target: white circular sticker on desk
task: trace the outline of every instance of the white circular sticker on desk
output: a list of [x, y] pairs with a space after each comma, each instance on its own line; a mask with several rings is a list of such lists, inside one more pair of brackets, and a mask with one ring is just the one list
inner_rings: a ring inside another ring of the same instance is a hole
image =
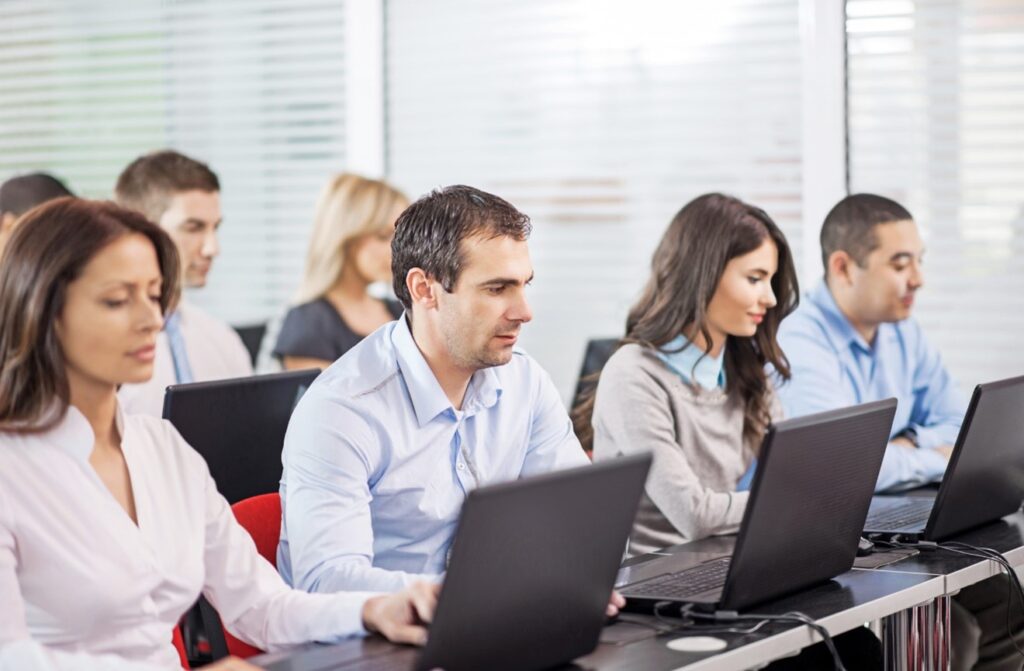
[[690, 636], [673, 639], [665, 644], [671, 650], [682, 652], [714, 652], [724, 650], [727, 646], [727, 642], [723, 639], [707, 636]]

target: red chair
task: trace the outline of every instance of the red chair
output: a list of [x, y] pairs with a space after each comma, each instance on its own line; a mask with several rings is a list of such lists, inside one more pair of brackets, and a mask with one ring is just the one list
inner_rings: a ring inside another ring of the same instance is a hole
[[191, 668], [187, 658], [180, 626], [173, 627], [172, 642], [179, 656], [182, 669], [187, 670]]
[[[279, 493], [270, 493], [247, 498], [231, 506], [237, 520], [251, 535], [260, 554], [276, 567], [276, 556], [280, 535], [280, 527], [282, 514]], [[242, 658], [246, 658], [265, 652], [236, 638], [229, 631], [223, 630], [229, 654]]]

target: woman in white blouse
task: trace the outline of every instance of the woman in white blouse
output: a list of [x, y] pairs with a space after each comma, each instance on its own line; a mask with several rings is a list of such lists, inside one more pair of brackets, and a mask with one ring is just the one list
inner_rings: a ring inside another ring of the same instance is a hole
[[[289, 589], [239, 525], [210, 477], [205, 463], [167, 421], [123, 414], [117, 406], [117, 386], [145, 381], [152, 372], [155, 337], [178, 294], [178, 259], [168, 236], [141, 216], [110, 203], [64, 198], [35, 209], [21, 223], [0, 260], [0, 669], [177, 669], [179, 660], [171, 642], [173, 626], [202, 592], [213, 603], [228, 630], [259, 648], [274, 649], [309, 641], [330, 641], [375, 630], [396, 641], [422, 644], [436, 600], [437, 586], [419, 583], [391, 596], [365, 593], [309, 594]], [[221, 668], [249, 667], [235, 660]]]

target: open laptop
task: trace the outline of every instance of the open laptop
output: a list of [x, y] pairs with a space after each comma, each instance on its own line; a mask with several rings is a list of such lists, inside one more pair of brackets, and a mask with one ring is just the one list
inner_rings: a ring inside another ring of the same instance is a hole
[[709, 558], [706, 553], [681, 551], [623, 568], [615, 587], [636, 607], [661, 601], [693, 603], [706, 610], [742, 611], [756, 605], [823, 582], [851, 569], [896, 410], [896, 399], [890, 399], [779, 422], [769, 428], [762, 445], [753, 484], [732, 555]]
[[942, 482], [935, 496], [875, 496], [863, 531], [870, 535], [897, 536], [906, 541], [922, 540], [939, 541], [967, 530], [999, 519], [1020, 509], [1024, 496], [1024, 376], [978, 385], [974, 391]]
[[313, 369], [308, 370], [168, 386], [164, 400], [163, 417], [172, 423], [188, 443], [204, 457], [219, 490], [231, 504], [255, 495], [278, 491], [282, 469], [281, 454], [287, 425], [296, 403], [321, 371]]
[[605, 611], [651, 462], [651, 455], [638, 455], [477, 489], [468, 494], [461, 513], [444, 582], [426, 644], [422, 650], [401, 646], [339, 647], [307, 650], [269, 663], [257, 661], [269, 671], [343, 669], [347, 671], [426, 671], [434, 668], [449, 671], [534, 671], [560, 665], [594, 650], [606, 620]]
[[651, 462], [651, 455], [640, 455], [474, 490], [468, 495], [461, 514], [445, 581], [426, 645], [416, 665], [416, 670], [475, 671], [486, 668], [493, 671], [543, 669], [571, 660], [595, 649], [605, 620], [605, 611]]

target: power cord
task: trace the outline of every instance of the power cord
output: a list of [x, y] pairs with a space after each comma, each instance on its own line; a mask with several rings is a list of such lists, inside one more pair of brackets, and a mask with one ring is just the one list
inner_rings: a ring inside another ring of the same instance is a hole
[[[903, 542], [897, 534], [891, 541], [885, 540], [872, 539], [877, 544], [881, 544], [892, 547], [916, 549], [922, 551], [942, 550], [962, 555], [995, 562], [1008, 576], [1007, 592], [1006, 625], [1008, 637], [1019, 655], [1024, 659], [1024, 651], [1014, 637], [1011, 614], [1013, 596], [1015, 592], [1024, 610], [1024, 586], [1013, 567], [1004, 555], [994, 549], [976, 546], [961, 542], [953, 541], [943, 543], [921, 540], [913, 542]], [[1024, 671], [1024, 661], [1020, 667]]]
[[688, 620], [704, 620], [715, 623], [735, 623], [745, 621], [755, 621], [754, 625], [746, 628], [738, 627], [708, 628], [702, 627], [697, 630], [703, 633], [724, 633], [753, 634], [771, 622], [784, 622], [795, 623], [806, 626], [811, 629], [821, 637], [832, 658], [836, 671], [846, 671], [845, 667], [832, 638], [827, 629], [805, 614], [795, 611], [778, 615], [770, 614], [741, 614], [735, 611], [716, 611], [712, 613], [703, 613], [693, 610], [693, 604], [680, 604], [668, 601], [657, 602], [654, 608], [655, 616], [662, 620], [661, 610], [671, 606], [676, 606], [685, 626]]

